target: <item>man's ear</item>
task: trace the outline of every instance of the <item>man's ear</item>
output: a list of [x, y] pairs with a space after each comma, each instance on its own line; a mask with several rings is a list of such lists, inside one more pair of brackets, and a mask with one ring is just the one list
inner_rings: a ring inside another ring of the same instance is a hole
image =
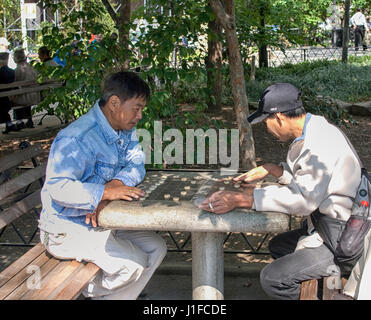
[[279, 113], [275, 113], [275, 117], [279, 125], [281, 126], [283, 125], [284, 117], [281, 112], [277, 112]]
[[118, 96], [114, 95], [113, 95], [109, 98], [108, 103], [108, 105], [111, 111], [113, 111], [120, 106], [121, 102]]

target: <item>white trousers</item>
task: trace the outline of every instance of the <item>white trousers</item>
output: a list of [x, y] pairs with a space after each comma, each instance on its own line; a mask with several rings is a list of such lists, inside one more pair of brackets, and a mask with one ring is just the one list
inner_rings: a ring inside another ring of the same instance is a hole
[[344, 293], [358, 300], [371, 300], [371, 229], [370, 229], [364, 240], [364, 250], [362, 255], [356, 264], [351, 273], [351, 274], [344, 287], [343, 293]]
[[79, 261], [83, 260], [94, 263], [102, 269], [93, 280], [89, 282], [83, 292], [83, 296], [104, 300], [133, 300], [137, 298], [148, 282], [156, 269], [161, 263], [167, 252], [165, 241], [160, 236], [153, 232], [147, 231], [128, 231], [120, 230], [114, 231], [103, 229], [92, 229], [88, 230], [86, 227], [76, 224], [72, 224], [65, 232], [57, 234], [48, 233], [41, 231], [40, 236], [49, 253], [60, 259], [75, 259]]

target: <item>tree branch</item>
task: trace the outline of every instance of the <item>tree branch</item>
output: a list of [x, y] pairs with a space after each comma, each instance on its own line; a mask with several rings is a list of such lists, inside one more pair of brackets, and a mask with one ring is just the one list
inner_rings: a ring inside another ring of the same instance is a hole
[[115, 23], [117, 26], [119, 23], [119, 21], [117, 15], [109, 2], [109, 0], [101, 0], [103, 4], [108, 12], [112, 19]]
[[219, 22], [223, 27], [225, 29], [233, 30], [234, 28], [234, 22], [233, 17], [227, 14], [220, 0], [209, 0], [209, 4], [216, 16]]

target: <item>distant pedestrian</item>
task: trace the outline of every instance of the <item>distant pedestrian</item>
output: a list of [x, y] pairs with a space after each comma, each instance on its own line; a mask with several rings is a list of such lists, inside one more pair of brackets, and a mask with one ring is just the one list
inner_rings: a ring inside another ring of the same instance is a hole
[[[14, 119], [17, 120], [17, 126], [21, 129], [25, 127], [30, 128], [34, 128], [31, 111], [31, 106], [36, 105], [41, 101], [40, 96], [40, 92], [33, 92], [29, 93], [26, 93], [10, 97], [10, 99], [13, 103]], [[15, 71], [15, 81], [37, 80], [37, 72], [27, 61], [27, 59], [23, 49], [19, 48], [14, 51], [14, 60], [17, 64]], [[24, 125], [22, 119], [27, 119], [27, 121]]]
[[[0, 97], [0, 123], [5, 123], [6, 125], [5, 130], [1, 133], [6, 134], [12, 131], [18, 131], [19, 129], [13, 124], [12, 124], [9, 112], [11, 108], [11, 103], [8, 97]], [[8, 67], [9, 52], [0, 52], [0, 84], [5, 84], [14, 82], [15, 74], [14, 70]]]
[[12, 52], [8, 49], [9, 45], [9, 44], [8, 40], [4, 37], [0, 37], [0, 54], [1, 52], [5, 52], [9, 53], [8, 63], [8, 67], [14, 70], [16, 67], [16, 65], [14, 61], [12, 56]]
[[49, 49], [45, 46], [43, 46], [39, 48], [38, 53], [39, 58], [41, 62], [43, 62], [44, 65], [49, 66], [60, 66], [51, 58]]
[[360, 8], [357, 8], [357, 12], [351, 17], [350, 22], [352, 26], [355, 30], [355, 49], [357, 52], [360, 43], [362, 44], [364, 52], [367, 48], [366, 41], [366, 33], [368, 30], [366, 19]]

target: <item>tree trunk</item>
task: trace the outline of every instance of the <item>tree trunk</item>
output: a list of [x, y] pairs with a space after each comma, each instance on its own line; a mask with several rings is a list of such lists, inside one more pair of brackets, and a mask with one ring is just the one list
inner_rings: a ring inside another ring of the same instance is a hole
[[223, 85], [222, 80], [222, 44], [218, 37], [221, 33], [222, 28], [220, 24], [215, 20], [210, 21], [208, 25], [209, 29], [208, 46], [208, 54], [206, 62], [207, 74], [207, 85], [211, 92], [214, 99], [210, 99], [208, 102], [208, 111], [214, 113], [220, 112], [222, 109], [222, 91]]
[[348, 52], [349, 32], [349, 18], [350, 4], [350, 0], [346, 0], [345, 2], [345, 6], [343, 24], [343, 28], [342, 47], [342, 61], [343, 63], [347, 63], [348, 59]]
[[259, 8], [260, 16], [260, 28], [259, 32], [260, 36], [259, 53], [259, 67], [268, 67], [268, 57], [267, 46], [265, 43], [265, 5], [264, 3], [260, 3], [260, 10]]
[[234, 108], [236, 113], [238, 127], [240, 134], [240, 149], [242, 153], [240, 168], [245, 169], [249, 169], [256, 166], [254, 142], [252, 134], [252, 129], [247, 120], [247, 116], [249, 112], [245, 85], [244, 72], [239, 47], [238, 38], [236, 32], [235, 22], [234, 1], [232, 0], [224, 0], [224, 7], [220, 0], [209, 0], [209, 3], [219, 22], [225, 30], [228, 51], [229, 69], [234, 104]]
[[118, 42], [123, 54], [122, 58], [124, 70], [129, 70], [130, 66], [129, 43], [130, 20], [131, 18], [131, 0], [121, 0], [121, 6], [117, 15], [108, 0], [101, 0], [113, 20], [118, 28], [118, 38], [119, 36]]

